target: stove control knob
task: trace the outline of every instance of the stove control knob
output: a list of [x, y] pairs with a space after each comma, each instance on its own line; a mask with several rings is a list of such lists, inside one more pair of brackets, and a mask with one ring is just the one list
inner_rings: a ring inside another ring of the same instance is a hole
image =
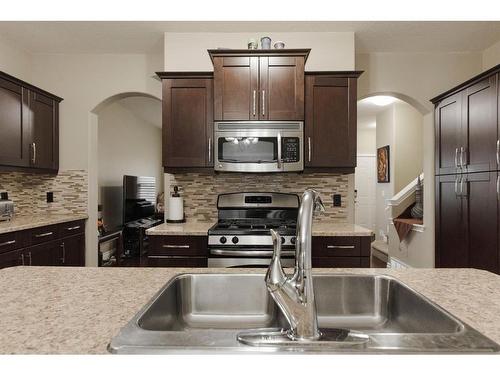
[[225, 244], [227, 242], [227, 238], [223, 236], [221, 237], [220, 237], [219, 241], [221, 242], [219, 243]]
[[290, 240], [290, 243], [293, 245], [295, 245], [296, 241], [296, 237], [292, 237]]
[[233, 244], [237, 244], [239, 241], [238, 236], [237, 238], [236, 236], [232, 238], [232, 240]]
[[281, 243], [284, 244], [285, 242], [285, 238], [283, 237], [281, 237]]

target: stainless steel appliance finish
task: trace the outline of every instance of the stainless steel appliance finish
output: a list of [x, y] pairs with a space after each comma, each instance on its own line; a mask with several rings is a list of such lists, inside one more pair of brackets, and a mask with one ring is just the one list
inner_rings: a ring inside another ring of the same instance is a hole
[[[152, 298], [112, 340], [108, 348], [112, 353], [259, 353], [472, 353], [485, 353], [498, 352], [500, 347], [495, 343], [412, 289], [392, 277], [367, 275], [313, 274], [319, 330], [331, 336], [337, 334], [337, 341], [281, 341], [271, 337], [268, 344], [260, 346], [248, 346], [237, 341], [236, 335], [243, 330], [260, 328], [281, 330], [289, 325], [285, 317], [268, 292], [264, 282], [264, 274], [188, 274], [180, 275], [171, 280]], [[349, 340], [341, 341], [342, 330], [356, 330]]]
[[13, 219], [14, 214], [14, 202], [8, 199], [0, 199], [0, 221], [4, 221]]
[[214, 167], [215, 171], [232, 172], [279, 172], [302, 171], [304, 167], [303, 148], [303, 122], [283, 121], [237, 121], [233, 122], [214, 122]]
[[217, 203], [218, 213], [218, 222], [208, 232], [209, 259], [208, 263], [209, 267], [266, 267], [270, 264], [273, 253], [273, 243], [269, 229], [274, 228], [279, 232], [283, 250], [282, 254], [288, 266], [293, 266], [295, 253], [295, 239], [296, 221], [300, 199], [294, 194], [254, 192], [247, 193], [232, 193], [219, 195]]
[[[280, 308], [286, 318], [289, 325], [286, 335], [291, 340], [307, 341], [318, 340], [321, 336], [318, 327], [315, 298], [312, 277], [312, 244], [311, 246], [313, 212], [325, 210], [319, 194], [311, 188], [304, 192], [299, 210], [297, 222], [297, 233], [295, 267], [293, 275], [287, 276], [281, 263], [282, 254], [280, 236], [275, 230], [271, 229], [271, 233], [273, 238], [274, 254], [266, 275], [266, 286], [272, 297]], [[248, 342], [248, 335], [252, 336], [252, 343], [258, 342], [259, 335], [261, 342], [267, 341], [268, 333], [264, 332], [247, 333], [238, 335], [238, 340], [242, 342]]]

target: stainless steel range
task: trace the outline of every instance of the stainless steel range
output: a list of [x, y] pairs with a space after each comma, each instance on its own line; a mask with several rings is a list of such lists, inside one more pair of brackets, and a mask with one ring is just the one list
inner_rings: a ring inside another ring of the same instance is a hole
[[218, 222], [208, 230], [208, 242], [209, 252], [208, 267], [268, 267], [273, 253], [273, 247], [270, 229], [276, 229], [281, 236], [282, 248], [282, 259], [284, 267], [293, 267], [295, 258], [296, 223], [299, 205], [299, 198], [296, 194], [254, 192], [250, 193], [232, 193], [219, 195], [217, 203], [218, 213]]

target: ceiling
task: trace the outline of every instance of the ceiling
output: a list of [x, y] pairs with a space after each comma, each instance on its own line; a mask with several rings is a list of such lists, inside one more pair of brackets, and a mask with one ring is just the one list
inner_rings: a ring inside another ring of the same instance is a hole
[[427, 21], [423, 22], [413, 21], [342, 21], [320, 22], [298, 21], [260, 22], [208, 22], [154, 21], [150, 22], [140, 21], [75, 21], [53, 22], [47, 21], [25, 22], [0, 22], [0, 34], [22, 48], [33, 53], [148, 53], [162, 48], [163, 32], [327, 32], [355, 32], [356, 53], [381, 52], [464, 52], [481, 51], [500, 40], [500, 22], [453, 21]]
[[391, 105], [395, 103], [402, 102], [400, 99], [394, 98], [394, 102], [388, 105], [383, 106], [379, 106], [372, 103], [368, 98], [358, 100], [357, 105], [357, 126], [359, 130], [367, 130], [376, 128], [376, 115], [381, 112], [387, 109]]

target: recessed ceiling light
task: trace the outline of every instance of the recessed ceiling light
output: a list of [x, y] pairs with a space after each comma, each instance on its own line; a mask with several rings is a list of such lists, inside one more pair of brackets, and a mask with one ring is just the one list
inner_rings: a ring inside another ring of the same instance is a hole
[[378, 106], [385, 106], [393, 103], [397, 99], [391, 96], [373, 96], [365, 99], [366, 100], [369, 102]]

